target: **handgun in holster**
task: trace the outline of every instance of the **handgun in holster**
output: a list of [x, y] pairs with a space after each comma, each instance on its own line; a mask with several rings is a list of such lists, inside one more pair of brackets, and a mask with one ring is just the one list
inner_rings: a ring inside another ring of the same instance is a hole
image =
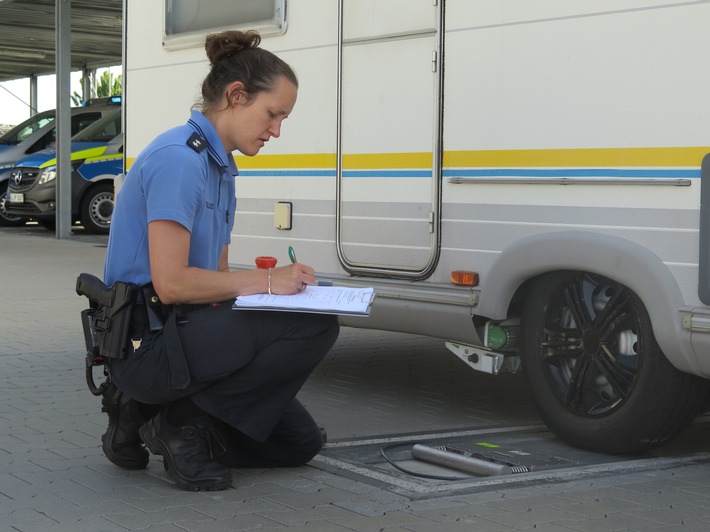
[[[86, 364], [87, 382], [92, 393], [99, 396], [108, 384], [108, 379], [98, 388], [93, 381], [92, 367], [105, 365], [107, 358], [124, 358], [129, 348], [129, 340], [132, 324], [132, 315], [140, 290], [137, 284], [117, 281], [109, 287], [96, 277], [87, 273], [82, 273], [77, 277], [76, 293], [89, 299], [90, 307], [80, 312], [87, 352]], [[108, 375], [105, 368], [104, 374]]]

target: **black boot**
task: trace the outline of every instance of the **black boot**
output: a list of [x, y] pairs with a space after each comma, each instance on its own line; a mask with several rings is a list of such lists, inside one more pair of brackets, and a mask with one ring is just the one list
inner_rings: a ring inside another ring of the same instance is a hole
[[168, 423], [165, 408], [160, 413], [140, 428], [140, 435], [150, 451], [154, 454], [162, 455], [165, 469], [181, 488], [192, 491], [214, 491], [230, 488], [232, 481], [231, 471], [213, 460], [213, 446], [223, 446], [223, 441], [216, 428], [208, 418], [201, 417], [191, 419], [181, 426], [173, 426]]
[[128, 398], [111, 382], [103, 393], [102, 402], [102, 411], [108, 413], [109, 423], [106, 433], [102, 437], [102, 448], [105, 455], [111, 462], [120, 467], [134, 470], [146, 468], [149, 461], [149, 454], [143, 445], [138, 432], [139, 427], [148, 419], [142, 413], [141, 404]]

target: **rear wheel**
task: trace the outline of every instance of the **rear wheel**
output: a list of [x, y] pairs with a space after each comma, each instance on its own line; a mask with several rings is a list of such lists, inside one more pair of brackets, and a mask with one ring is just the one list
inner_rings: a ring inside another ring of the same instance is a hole
[[8, 185], [8, 181], [3, 181], [0, 185], [0, 226], [21, 226], [25, 224], [25, 220], [19, 217], [9, 214], [6, 209], [7, 191]]
[[99, 183], [88, 190], [84, 197], [81, 207], [81, 222], [86, 232], [94, 234], [108, 234], [114, 207], [114, 189], [112, 183]]
[[554, 434], [576, 446], [600, 452], [623, 453], [644, 451], [667, 442], [687, 427], [698, 413], [707, 391], [707, 381], [681, 372], [672, 366], [656, 343], [647, 311], [637, 296], [625, 286], [603, 277], [580, 272], [554, 272], [538, 278], [527, 295], [523, 316], [523, 360], [525, 373], [542, 418]]

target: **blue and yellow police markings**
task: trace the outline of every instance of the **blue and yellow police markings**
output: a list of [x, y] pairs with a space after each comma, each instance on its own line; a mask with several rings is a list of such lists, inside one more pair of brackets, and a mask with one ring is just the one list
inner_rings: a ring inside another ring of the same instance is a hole
[[101, 156], [86, 159], [82, 165], [77, 170], [83, 178], [87, 180], [92, 180], [100, 176], [105, 176], [110, 175], [115, 176], [119, 174], [123, 171], [123, 159], [122, 154], [118, 153], [113, 155]]

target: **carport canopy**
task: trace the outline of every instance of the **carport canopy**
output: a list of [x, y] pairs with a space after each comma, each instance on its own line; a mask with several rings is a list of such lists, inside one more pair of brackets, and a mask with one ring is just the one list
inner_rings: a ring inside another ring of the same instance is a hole
[[69, 238], [71, 234], [71, 197], [70, 86], [70, 73], [74, 70], [89, 71], [99, 67], [116, 65], [122, 63], [122, 30], [123, 0], [0, 0], [0, 82], [28, 77], [35, 82], [31, 89], [31, 105], [36, 101], [36, 76], [55, 73], [57, 77], [57, 213], [56, 238]]
[[[56, 73], [56, 48], [55, 27], [56, 17], [55, 0], [0, 0], [0, 82], [34, 76]], [[122, 0], [70, 0], [71, 9], [71, 70], [83, 70], [122, 64]]]

